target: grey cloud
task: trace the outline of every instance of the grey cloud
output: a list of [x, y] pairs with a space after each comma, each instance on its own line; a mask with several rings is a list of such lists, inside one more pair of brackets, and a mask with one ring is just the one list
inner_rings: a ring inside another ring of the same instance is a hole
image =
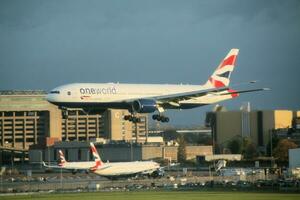
[[[0, 5], [0, 89], [44, 89], [48, 90], [61, 84], [73, 82], [112, 82], [155, 83], [187, 83], [200, 84], [205, 82], [214, 69], [230, 48], [236, 47], [241, 49], [238, 61], [238, 65], [232, 77], [232, 82], [242, 82], [246, 80], [258, 79], [262, 81], [260, 86], [272, 87], [272, 92], [261, 94], [245, 95], [236, 100], [223, 103], [235, 109], [244, 101], [251, 101], [254, 107], [295, 109], [299, 108], [300, 96], [296, 94], [300, 70], [299, 66], [300, 44], [300, 2], [295, 0], [260, 0], [250, 1], [246, 0], [160, 1], [126, 1], [122, 0], [106, 1], [90, 0], [86, 1], [72, 0], [55, 1], [26, 0], [28, 1], [16, 0], [11, 1], [1, 0]], [[178, 112], [174, 115], [175, 123], [197, 123], [202, 121], [203, 112], [212, 107], [205, 107], [190, 111]]]

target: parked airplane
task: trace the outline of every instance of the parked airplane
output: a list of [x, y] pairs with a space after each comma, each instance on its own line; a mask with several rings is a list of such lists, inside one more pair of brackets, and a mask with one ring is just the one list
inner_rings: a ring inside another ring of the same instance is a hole
[[91, 161], [73, 162], [67, 162], [62, 151], [60, 149], [59, 151], [59, 161], [57, 165], [48, 165], [44, 162], [43, 161], [43, 165], [48, 168], [58, 169], [62, 169], [71, 170], [73, 174], [75, 174], [79, 171], [83, 171], [87, 173], [89, 172], [90, 168], [94, 166], [95, 165], [95, 161]]
[[219, 170], [218, 173], [221, 176], [234, 176], [247, 175], [251, 175], [255, 174], [257, 175], [261, 174], [259, 175], [264, 175], [264, 169], [260, 169], [246, 168], [223, 168]]
[[95, 161], [73, 162], [67, 162], [61, 150], [59, 150], [60, 161], [59, 161], [58, 165], [48, 165], [43, 162], [43, 165], [48, 168], [58, 169], [62, 169], [71, 170], [74, 175], [78, 171], [92, 172], [101, 176], [109, 178], [114, 179], [121, 177], [126, 177], [140, 175], [145, 175], [155, 177], [163, 176], [163, 171], [159, 164], [153, 161], [144, 161], [122, 162], [117, 162], [109, 163], [111, 162], [103, 163], [101, 160], [96, 148], [93, 143], [90, 143], [91, 150]]
[[140, 120], [136, 115], [136, 113], [152, 113], [158, 110], [158, 114], [152, 116], [153, 120], [157, 120], [163, 122], [168, 122], [169, 118], [163, 115], [164, 110], [169, 109], [188, 109], [211, 104], [237, 97], [241, 93], [251, 92], [265, 90], [266, 88], [253, 89], [237, 91], [229, 88], [230, 78], [231, 74], [234, 69], [235, 64], [239, 50], [237, 49], [231, 49], [230, 51], [204, 85], [182, 85], [156, 84], [131, 84], [109, 83], [76, 83], [63, 85], [52, 90], [46, 97], [48, 101], [61, 107], [62, 108], [81, 108], [86, 111], [100, 110], [104, 110], [108, 108], [127, 109], [131, 114], [124, 117], [125, 120], [129, 120], [135, 122], [139, 122]]
[[93, 143], [90, 143], [92, 152], [95, 159], [94, 166], [89, 169], [95, 174], [112, 179], [115, 179], [121, 177], [125, 177], [141, 175], [146, 175], [152, 177], [156, 177], [163, 176], [163, 171], [159, 164], [153, 161], [143, 161], [121, 162], [111, 162], [113, 163], [108, 162], [106, 163], [102, 162], [100, 157]]

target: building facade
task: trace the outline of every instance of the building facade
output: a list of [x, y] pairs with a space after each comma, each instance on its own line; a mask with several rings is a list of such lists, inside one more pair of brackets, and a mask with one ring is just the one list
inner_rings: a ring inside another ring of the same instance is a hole
[[109, 140], [123, 140], [128, 141], [133, 139], [141, 143], [136, 138], [147, 136], [148, 124], [148, 115], [141, 115], [142, 122], [136, 124], [124, 120], [123, 116], [129, 114], [127, 110], [119, 110], [109, 109], [103, 112], [90, 114], [86, 113], [81, 110], [62, 110], [45, 100], [46, 91], [0, 91], [0, 153], [17, 151], [28, 152], [29, 146], [38, 144], [47, 146], [51, 145], [56, 141], [86, 141], [97, 138], [103, 138]]
[[[178, 146], [167, 146], [163, 144], [159, 143], [149, 143], [145, 144], [139, 143], [124, 143], [120, 143], [110, 144], [103, 144], [95, 143], [95, 144], [103, 162], [109, 161], [110, 162], [117, 162], [132, 161], [147, 160], [164, 159], [172, 161], [177, 161]], [[36, 146], [30, 149], [29, 153], [30, 163], [40, 163], [41, 161], [50, 162], [55, 162], [59, 159], [58, 152], [60, 150], [62, 150], [64, 154], [67, 161], [87, 161], [94, 160], [90, 150], [89, 142], [71, 141], [73, 142], [57, 142], [50, 146], [46, 147], [42, 147]], [[186, 145], [186, 156], [187, 160], [195, 159], [197, 155], [198, 156], [212, 155], [212, 146], [194, 146]]]
[[206, 122], [210, 124], [213, 133], [212, 133], [214, 140], [219, 146], [224, 147], [228, 144], [228, 142], [237, 137], [242, 138], [249, 138], [263, 151], [265, 151], [266, 147], [269, 142], [271, 137], [274, 130], [283, 129], [287, 129], [292, 127], [292, 122], [297, 113], [289, 110], [259, 110], [257, 111], [227, 111], [213, 112], [207, 113], [207, 117]]

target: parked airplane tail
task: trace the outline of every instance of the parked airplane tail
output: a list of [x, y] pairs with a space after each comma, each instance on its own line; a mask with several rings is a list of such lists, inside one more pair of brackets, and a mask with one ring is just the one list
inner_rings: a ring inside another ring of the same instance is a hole
[[59, 151], [59, 161], [58, 165], [60, 166], [64, 166], [66, 162], [67, 164], [67, 161], [66, 161], [63, 153], [60, 149]]
[[217, 172], [221, 170], [221, 168], [222, 168], [226, 167], [227, 161], [225, 160], [218, 160], [217, 165], [216, 163], [215, 171], [217, 171]]
[[96, 148], [92, 142], [91, 141], [90, 145], [93, 156], [95, 160], [95, 166], [91, 167], [90, 170], [94, 171], [98, 168], [103, 165], [103, 162], [102, 162], [100, 157], [98, 153]]
[[231, 73], [234, 69], [235, 64], [239, 51], [239, 49], [231, 49], [229, 53], [227, 55], [222, 61], [214, 72], [210, 77], [206, 83], [205, 85], [206, 85], [210, 88], [216, 88], [227, 87], [229, 86]]

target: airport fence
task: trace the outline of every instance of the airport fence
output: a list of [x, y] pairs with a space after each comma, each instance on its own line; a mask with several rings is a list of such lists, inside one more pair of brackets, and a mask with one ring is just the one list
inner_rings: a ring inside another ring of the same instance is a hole
[[138, 179], [116, 180], [99, 179], [95, 178], [88, 180], [84, 180], [80, 179], [78, 180], [58, 179], [34, 181], [16, 181], [18, 182], [7, 181], [1, 182], [0, 192], [5, 193], [30, 192], [50, 191], [54, 192], [73, 191], [108, 191], [122, 190], [126, 191], [129, 190], [152, 189], [194, 189], [198, 190], [207, 189], [230, 189], [257, 190], [261, 189], [262, 190], [268, 189], [269, 190], [292, 191], [300, 192], [299, 181], [295, 180], [294, 181], [288, 180], [277, 180], [275, 177], [267, 179], [261, 179], [260, 176], [245, 176], [247, 177], [235, 176], [226, 177], [222, 176], [211, 176], [199, 177], [195, 176], [187, 177], [166, 177], [158, 179]]

